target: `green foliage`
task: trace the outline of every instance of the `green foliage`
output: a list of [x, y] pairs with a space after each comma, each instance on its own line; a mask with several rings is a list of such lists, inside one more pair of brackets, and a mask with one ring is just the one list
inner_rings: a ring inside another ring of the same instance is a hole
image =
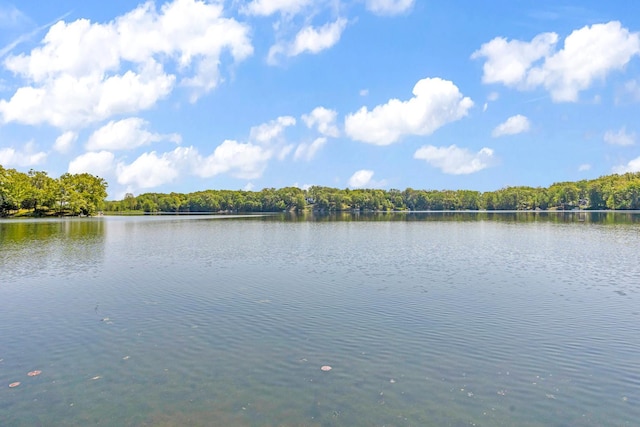
[[0, 164], [0, 216], [8, 216], [21, 209], [25, 209], [37, 216], [56, 214], [61, 215], [93, 215], [103, 208], [107, 185], [104, 179], [88, 174], [65, 174], [57, 179], [49, 177], [46, 172], [30, 170], [27, 174], [19, 172], [14, 169], [5, 169]]
[[396, 189], [385, 190], [377, 189], [341, 189], [319, 186], [313, 186], [306, 190], [290, 187], [280, 189], [266, 188], [258, 192], [221, 190], [209, 190], [186, 194], [145, 193], [135, 197], [131, 194], [126, 195], [124, 200], [107, 202], [105, 210], [115, 212], [133, 211], [183, 213], [192, 212], [264, 212], [299, 211], [307, 209], [325, 212], [344, 211], [376, 211], [399, 210], [421, 211], [436, 210], [558, 210], [579, 208], [586, 209], [640, 209], [640, 173], [607, 176], [588, 181], [556, 183], [547, 188], [521, 186], [504, 188], [496, 191], [482, 193], [468, 190], [417, 190], [409, 188], [403, 191]]
[[288, 186], [280, 189], [266, 188], [258, 192], [222, 190], [207, 190], [187, 194], [173, 193], [146, 193], [138, 196], [128, 193], [123, 200], [105, 202], [107, 184], [104, 179], [88, 174], [65, 174], [57, 179], [49, 177], [46, 172], [30, 170], [27, 174], [11, 169], [5, 169], [0, 164], [0, 216], [12, 215], [21, 209], [31, 211], [33, 215], [93, 215], [101, 210], [112, 212], [170, 212], [174, 213], [201, 212], [267, 212], [298, 211], [309, 209], [328, 212], [332, 211], [445, 210], [491, 210], [602, 209], [640, 209], [640, 172], [605, 176], [592, 180], [555, 183], [548, 188], [518, 187], [507, 187], [495, 191], [482, 193], [468, 190], [417, 190], [409, 188], [403, 191], [396, 189], [339, 189], [314, 185], [306, 190]]

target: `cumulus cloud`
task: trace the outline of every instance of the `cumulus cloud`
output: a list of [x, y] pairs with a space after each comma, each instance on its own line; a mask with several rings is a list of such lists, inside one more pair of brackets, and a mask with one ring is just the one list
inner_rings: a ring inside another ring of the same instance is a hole
[[550, 54], [558, 40], [558, 35], [554, 33], [543, 33], [538, 35], [530, 42], [515, 40], [510, 41], [502, 37], [497, 37], [481, 46], [481, 48], [472, 54], [471, 59], [486, 58], [483, 68], [482, 83], [502, 83], [508, 86], [516, 86], [522, 83], [533, 63]]
[[615, 131], [611, 130], [607, 131], [604, 135], [604, 141], [610, 144], [615, 145], [626, 146], [635, 145], [636, 136], [635, 132], [627, 133], [626, 128], [622, 127], [619, 131]]
[[[0, 113], [2, 121], [29, 124], [47, 123], [60, 128], [72, 128], [103, 120], [117, 114], [130, 113], [149, 108], [172, 91], [177, 83], [191, 89], [192, 100], [214, 88], [221, 79], [218, 69], [225, 52], [237, 63], [252, 54], [253, 48], [249, 39], [249, 27], [223, 15], [223, 6], [219, 3], [207, 3], [197, 0], [173, 0], [157, 10], [153, 2], [149, 1], [105, 24], [79, 19], [69, 23], [61, 21], [50, 27], [40, 45], [27, 54], [9, 55], [4, 62], [5, 68], [29, 83], [17, 89], [9, 100], [0, 99]], [[172, 62], [176, 71], [175, 75], [166, 72], [163, 64], [167, 62]]]
[[299, 31], [292, 42], [280, 42], [271, 47], [268, 55], [267, 62], [272, 65], [277, 64], [279, 59], [283, 55], [289, 57], [293, 57], [305, 53], [316, 54], [333, 46], [339, 41], [344, 30], [347, 24], [347, 20], [343, 18], [339, 18], [334, 22], [330, 22], [319, 27], [306, 26]]
[[375, 171], [369, 170], [359, 170], [354, 173], [350, 178], [348, 182], [348, 186], [354, 188], [362, 188], [369, 185], [371, 182]]
[[217, 147], [211, 155], [198, 158], [195, 174], [201, 177], [209, 177], [224, 173], [228, 173], [235, 177], [243, 179], [255, 179], [260, 177], [263, 173], [273, 153], [270, 149], [249, 143], [241, 143], [231, 140], [225, 140], [222, 144]]
[[33, 143], [30, 142], [26, 144], [23, 150], [19, 150], [9, 147], [0, 149], [0, 165], [6, 166], [27, 167], [35, 166], [44, 163], [47, 157], [47, 153], [40, 151], [35, 152]]
[[318, 28], [308, 26], [302, 29], [296, 36], [289, 53], [290, 56], [295, 56], [305, 52], [316, 54], [333, 46], [338, 42], [344, 29], [346, 28], [347, 20], [339, 17], [335, 22], [325, 24]]
[[[217, 146], [210, 154], [202, 153], [194, 146], [182, 147], [160, 154], [155, 151], [144, 153], [129, 164], [120, 161], [115, 168], [118, 182], [132, 189], [153, 188], [173, 181], [179, 176], [188, 174], [207, 179], [224, 173], [236, 178], [250, 180], [260, 178], [266, 169], [271, 159], [275, 158], [282, 160], [296, 147], [292, 144], [283, 144], [282, 134], [287, 127], [295, 125], [296, 119], [290, 116], [282, 116], [250, 129], [250, 142], [240, 142], [233, 140], [226, 140]], [[124, 126], [127, 131], [133, 129], [134, 134], [140, 133], [142, 139], [151, 142], [159, 137], [155, 134], [148, 135], [143, 128], [144, 122], [137, 119], [125, 122]], [[301, 159], [311, 159], [322, 146], [324, 137], [319, 139], [310, 144], [298, 149], [297, 156]], [[107, 126], [109, 136], [119, 133]], [[117, 147], [127, 147], [129, 144], [122, 144]], [[159, 135], [166, 139], [167, 135]], [[115, 147], [110, 142], [108, 146]], [[105, 141], [111, 141], [110, 137]]]
[[172, 160], [170, 155], [166, 153], [160, 157], [154, 152], [149, 152], [141, 155], [130, 164], [118, 163], [116, 172], [118, 184], [120, 184], [142, 189], [156, 187], [163, 184], [171, 182], [180, 174], [178, 169]]
[[500, 36], [482, 45], [480, 49], [473, 53], [472, 58], [486, 58], [483, 68], [483, 83], [500, 83], [523, 90], [543, 87], [548, 90], [554, 102], [576, 102], [580, 92], [591, 87], [595, 80], [604, 80], [608, 74], [615, 70], [621, 70], [635, 56], [640, 55], [640, 33], [632, 33], [616, 20], [605, 24], [596, 24], [576, 30], [565, 38], [563, 49], [555, 50], [558, 39], [557, 33], [544, 33], [537, 36], [530, 42], [516, 40], [508, 41]]
[[414, 159], [424, 160], [432, 166], [437, 168], [446, 174], [458, 175], [474, 173], [491, 166], [494, 161], [494, 154], [492, 149], [488, 148], [482, 148], [479, 152], [475, 153], [463, 148], [452, 145], [448, 147], [437, 147], [430, 145], [419, 148], [414, 154]]
[[168, 140], [178, 143], [182, 140], [178, 134], [164, 134], [152, 133], [145, 129], [148, 124], [144, 119], [133, 117], [117, 121], [111, 121], [94, 132], [90, 137], [86, 145], [87, 150], [97, 151], [100, 150], [125, 150], [159, 141]]
[[530, 123], [527, 117], [519, 114], [514, 116], [510, 117], [504, 122], [500, 124], [493, 130], [492, 135], [494, 137], [498, 137], [508, 135], [513, 135], [529, 131], [530, 127]]
[[429, 135], [446, 124], [460, 119], [466, 116], [473, 103], [471, 99], [462, 95], [459, 90], [452, 82], [438, 78], [426, 78], [417, 82], [413, 89], [414, 97], [406, 101], [391, 99], [385, 104], [376, 106], [371, 112], [365, 107], [345, 117], [345, 133], [350, 137], [355, 140], [378, 145], [388, 145], [396, 142], [406, 135]]
[[302, 119], [309, 129], [310, 128], [316, 127], [321, 134], [330, 137], [338, 137], [340, 133], [336, 125], [337, 112], [323, 107], [316, 107], [311, 113], [303, 115]]
[[99, 152], [89, 152], [79, 156], [74, 159], [69, 163], [68, 172], [72, 174], [85, 173], [89, 173], [95, 175], [104, 177], [112, 172], [115, 166], [113, 153], [106, 151], [101, 151]]
[[78, 133], [71, 131], [67, 131], [57, 137], [53, 147], [54, 150], [59, 152], [64, 153], [68, 152], [71, 147], [78, 137]]
[[314, 158], [316, 154], [326, 143], [328, 139], [321, 137], [316, 139], [310, 144], [300, 144], [296, 149], [294, 156], [294, 160], [304, 160], [309, 161]]
[[291, 116], [281, 116], [276, 119], [251, 128], [250, 133], [250, 140], [262, 143], [268, 143], [278, 138], [283, 134], [285, 129], [296, 124], [296, 119]]
[[640, 172], [640, 157], [638, 157], [630, 161], [625, 165], [621, 165], [613, 167], [613, 172], [618, 174], [631, 173]]
[[404, 12], [410, 9], [414, 5], [414, 0], [366, 0], [365, 7], [370, 11], [375, 14], [380, 15], [396, 15]]
[[5, 122], [17, 122], [29, 125], [36, 125], [45, 123], [64, 129], [78, 127], [102, 120], [116, 114], [128, 113], [148, 108], [171, 91], [174, 77], [163, 74], [150, 74], [146, 72], [139, 74], [129, 71], [123, 75], [104, 78], [96, 75], [77, 78], [65, 74], [47, 81], [42, 86], [27, 86], [19, 88], [8, 101], [0, 99], [0, 113]]
[[587, 171], [591, 169], [591, 164], [582, 164], [578, 167], [578, 171], [582, 172], [583, 171]]

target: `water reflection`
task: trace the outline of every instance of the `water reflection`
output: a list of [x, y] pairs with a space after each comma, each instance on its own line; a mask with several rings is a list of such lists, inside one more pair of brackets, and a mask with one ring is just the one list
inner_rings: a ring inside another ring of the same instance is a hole
[[340, 212], [328, 213], [308, 212], [302, 213], [290, 212], [268, 215], [261, 217], [264, 221], [283, 220], [301, 222], [307, 221], [320, 222], [368, 221], [372, 222], [399, 221], [447, 221], [462, 222], [485, 221], [533, 223], [534, 222], [568, 223], [619, 224], [640, 224], [640, 211], [439, 211], [387, 212], [353, 212]]
[[68, 219], [8, 220], [0, 221], [0, 268], [3, 278], [10, 279], [16, 277], [36, 277], [40, 275], [53, 275], [72, 274], [76, 272], [86, 272], [102, 260], [104, 251], [105, 221], [99, 218], [85, 219]]
[[77, 240], [82, 240], [94, 238], [98, 238], [104, 235], [104, 221], [101, 219], [53, 219], [51, 220], [41, 219], [35, 220], [4, 220], [0, 221], [0, 247], [13, 243], [19, 243], [26, 240], [46, 240], [52, 238], [61, 238]]

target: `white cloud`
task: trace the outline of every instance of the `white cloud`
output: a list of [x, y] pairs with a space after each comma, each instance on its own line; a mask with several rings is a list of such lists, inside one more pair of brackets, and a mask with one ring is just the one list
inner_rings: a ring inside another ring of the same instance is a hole
[[281, 13], [287, 15], [294, 15], [298, 13], [312, 2], [311, 0], [253, 0], [248, 4], [241, 8], [241, 12], [249, 15], [268, 16], [277, 13]]
[[193, 173], [201, 177], [209, 177], [224, 173], [228, 173], [235, 177], [243, 179], [255, 179], [260, 177], [266, 168], [268, 162], [272, 156], [272, 151], [261, 146], [248, 143], [244, 144], [231, 140], [226, 140], [217, 147], [212, 154], [206, 157], [198, 159], [198, 165]]
[[251, 128], [250, 133], [250, 140], [261, 143], [268, 143], [280, 137], [286, 128], [296, 124], [296, 119], [291, 116], [281, 116], [276, 119], [266, 123]]
[[122, 163], [118, 163], [116, 171], [118, 184], [128, 185], [138, 189], [141, 188], [150, 188], [171, 182], [179, 176], [179, 170], [172, 160], [170, 153], [159, 156], [154, 152], [144, 153], [129, 165]]
[[500, 83], [520, 89], [532, 89], [541, 86], [548, 90], [554, 102], [576, 102], [580, 91], [587, 89], [597, 80], [604, 80], [611, 71], [623, 69], [632, 58], [640, 54], [640, 33], [632, 33], [615, 20], [605, 24], [596, 24], [573, 31], [564, 41], [564, 47], [558, 51], [554, 50], [559, 36], [554, 33], [546, 33], [536, 36], [531, 42], [509, 41], [500, 37], [482, 45], [480, 49], [472, 54], [472, 58], [485, 58], [483, 83]]
[[529, 131], [530, 127], [530, 123], [527, 117], [519, 114], [514, 116], [510, 117], [504, 122], [500, 124], [493, 130], [492, 135], [494, 137], [498, 137], [508, 135], [513, 135]]
[[29, 167], [38, 165], [44, 163], [47, 157], [47, 153], [43, 152], [34, 152], [34, 144], [31, 142], [26, 144], [23, 150], [19, 150], [9, 147], [0, 149], [0, 165], [6, 166]]
[[640, 54], [640, 37], [638, 33], [631, 33], [618, 22], [613, 21], [606, 24], [597, 24], [590, 27], [586, 26], [573, 32], [565, 39], [564, 48], [545, 60], [543, 66], [532, 69], [529, 74], [527, 83], [534, 86], [541, 84], [549, 90], [554, 101], [577, 101], [579, 91], [589, 88], [594, 80], [599, 79], [603, 80], [611, 71], [622, 69], [630, 60], [634, 56]]
[[323, 135], [330, 137], [338, 137], [340, 133], [336, 125], [337, 112], [323, 107], [316, 107], [311, 113], [303, 115], [302, 119], [309, 129], [316, 126], [318, 131]]
[[89, 152], [79, 156], [74, 159], [69, 163], [68, 172], [72, 174], [87, 173], [103, 177], [111, 173], [114, 168], [114, 157], [113, 153], [106, 151], [102, 151], [98, 152]]
[[[60, 21], [51, 27], [39, 45], [28, 54], [10, 55], [3, 61], [6, 68], [29, 83], [17, 90], [9, 100], [0, 99], [0, 114], [5, 122], [13, 121], [26, 124], [48, 123], [59, 128], [71, 128], [106, 119], [116, 114], [130, 113], [149, 108], [172, 91], [176, 82], [192, 89], [192, 100], [214, 88], [221, 79], [218, 70], [224, 51], [237, 63], [254, 52], [249, 39], [249, 27], [223, 15], [223, 5], [195, 0], [175, 0], [156, 10], [154, 2], [148, 2], [106, 24], [96, 23], [81, 19], [68, 23]], [[163, 62], [175, 62], [178, 76], [165, 72]]]
[[113, 76], [105, 79], [96, 75], [76, 79], [68, 75], [63, 75], [38, 87], [28, 86], [19, 88], [9, 101], [0, 100], [0, 112], [5, 122], [17, 122], [29, 125], [45, 123], [64, 129], [84, 126], [93, 122], [102, 120], [116, 114], [128, 113], [148, 108], [171, 91], [174, 77], [163, 74], [159, 75], [139, 74], [129, 71], [121, 76]]
[[482, 45], [480, 49], [474, 52], [470, 58], [475, 59], [485, 57], [487, 59], [483, 66], [483, 75], [482, 82], [487, 83], [502, 83], [508, 86], [515, 86], [522, 83], [534, 62], [550, 54], [558, 39], [558, 35], [554, 33], [543, 33], [538, 35], [530, 42], [525, 42], [517, 40], [508, 41], [502, 37], [497, 37]]
[[338, 42], [347, 24], [347, 20], [343, 18], [339, 18], [334, 22], [330, 22], [320, 27], [306, 26], [299, 31], [292, 42], [280, 42], [274, 45], [270, 48], [267, 60], [269, 64], [273, 65], [278, 63], [278, 58], [282, 55], [291, 57], [306, 53], [316, 54], [333, 46]]
[[281, 161], [285, 159], [293, 150], [295, 148], [295, 144], [288, 144], [279, 148], [276, 154], [276, 158]]
[[424, 160], [431, 165], [443, 171], [443, 173], [457, 175], [474, 173], [491, 166], [494, 161], [493, 149], [483, 148], [477, 153], [473, 153], [466, 149], [457, 147], [455, 144], [448, 147], [437, 147], [430, 145], [419, 148], [414, 154], [414, 159]]
[[71, 147], [78, 137], [78, 133], [71, 131], [67, 131], [57, 137], [53, 147], [54, 150], [62, 153], [66, 153]]
[[582, 172], [583, 171], [587, 171], [591, 169], [592, 168], [591, 164], [582, 164], [578, 167], [578, 171]]
[[296, 36], [290, 51], [288, 55], [295, 56], [307, 52], [316, 54], [333, 46], [338, 42], [344, 29], [346, 28], [347, 20], [339, 17], [335, 22], [326, 24], [318, 28], [308, 26], [302, 29]]
[[94, 132], [90, 137], [86, 145], [87, 150], [125, 150], [159, 141], [168, 140], [178, 143], [182, 140], [178, 134], [169, 134], [165, 135], [156, 133], [152, 133], [144, 128], [149, 124], [144, 119], [133, 117], [117, 121], [111, 121]]
[[369, 90], [367, 89], [362, 89], [359, 91], [359, 95], [363, 97], [367, 96], [369, 94]]
[[396, 15], [404, 12], [410, 9], [414, 5], [414, 0], [367, 0], [365, 5], [368, 10], [375, 14], [382, 15]]
[[316, 139], [310, 144], [300, 144], [297, 148], [294, 154], [294, 160], [304, 160], [309, 161], [314, 158], [316, 154], [326, 143], [328, 139], [321, 137]]
[[462, 96], [459, 90], [452, 82], [438, 78], [426, 78], [417, 82], [413, 89], [414, 97], [406, 101], [391, 99], [385, 104], [376, 106], [371, 112], [365, 106], [355, 113], [349, 114], [345, 119], [345, 133], [353, 139], [378, 145], [388, 145], [396, 142], [406, 135], [429, 135], [447, 123], [458, 120], [467, 115], [468, 111], [473, 105], [472, 99]]
[[[295, 145], [278, 143], [286, 127], [295, 125], [296, 119], [290, 116], [281, 116], [274, 120], [252, 128], [250, 133], [253, 143], [243, 143], [227, 139], [217, 146], [211, 154], [201, 154], [196, 147], [178, 147], [172, 151], [159, 154], [155, 152], [144, 153], [130, 164], [119, 163], [116, 168], [118, 183], [134, 188], [150, 188], [174, 181], [180, 175], [189, 174], [204, 178], [225, 174], [242, 179], [253, 180], [261, 177], [267, 167], [270, 160], [275, 157], [282, 160], [293, 150]], [[311, 156], [323, 145], [319, 142], [307, 146], [304, 156]], [[139, 131], [143, 122], [133, 121], [128, 123], [135, 132]], [[116, 133], [109, 131], [109, 135]]]
[[613, 168], [613, 172], [618, 174], [631, 173], [640, 172], [640, 157], [638, 157], [630, 161], [625, 165], [620, 165]]
[[[151, 152], [144, 153], [129, 164], [121, 161], [114, 167], [118, 183], [126, 186], [132, 190], [156, 187], [173, 181], [181, 175], [189, 174], [204, 178], [225, 174], [241, 179], [251, 180], [260, 178], [273, 158], [283, 160], [296, 148], [294, 144], [285, 144], [281, 135], [287, 127], [295, 125], [296, 121], [293, 116], [281, 116], [276, 119], [252, 128], [250, 132], [250, 142], [244, 143], [232, 140], [225, 140], [208, 155], [202, 153], [194, 146], [178, 147], [171, 151], [163, 153]], [[89, 145], [93, 147], [106, 146], [116, 149], [129, 147], [133, 144], [142, 145], [140, 141], [151, 142], [163, 135], [151, 134], [144, 130], [145, 122], [140, 119], [134, 118], [110, 123], [97, 132]], [[300, 144], [294, 154], [296, 160], [311, 160], [327, 141], [326, 137], [321, 137], [308, 144]], [[98, 157], [94, 152], [79, 157], [78, 164], [84, 164]], [[134, 142], [131, 138], [132, 133], [141, 140]], [[123, 126], [120, 131], [116, 126]]]
[[622, 127], [618, 132], [610, 130], [605, 133], [603, 140], [609, 144], [624, 146], [629, 146], [635, 144], [636, 136], [635, 132], [627, 133], [626, 128]]
[[350, 178], [348, 182], [348, 186], [354, 188], [362, 188], [370, 184], [374, 175], [374, 171], [370, 170], [359, 170], [353, 174]]

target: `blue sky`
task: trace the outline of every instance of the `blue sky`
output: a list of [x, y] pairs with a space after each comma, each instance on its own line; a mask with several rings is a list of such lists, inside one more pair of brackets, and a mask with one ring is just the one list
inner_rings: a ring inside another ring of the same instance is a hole
[[341, 188], [464, 189], [488, 191], [514, 185], [547, 186], [554, 182], [587, 179], [613, 173], [640, 171], [640, 17], [636, 1], [550, 1], [298, 0], [154, 1], [82, 2], [77, 0], [0, 2], [0, 164], [7, 168], [45, 170], [54, 178], [66, 172], [90, 172], [108, 180], [110, 198], [121, 198], [127, 192], [187, 192], [208, 189], [259, 189], [273, 187], [322, 185]]

